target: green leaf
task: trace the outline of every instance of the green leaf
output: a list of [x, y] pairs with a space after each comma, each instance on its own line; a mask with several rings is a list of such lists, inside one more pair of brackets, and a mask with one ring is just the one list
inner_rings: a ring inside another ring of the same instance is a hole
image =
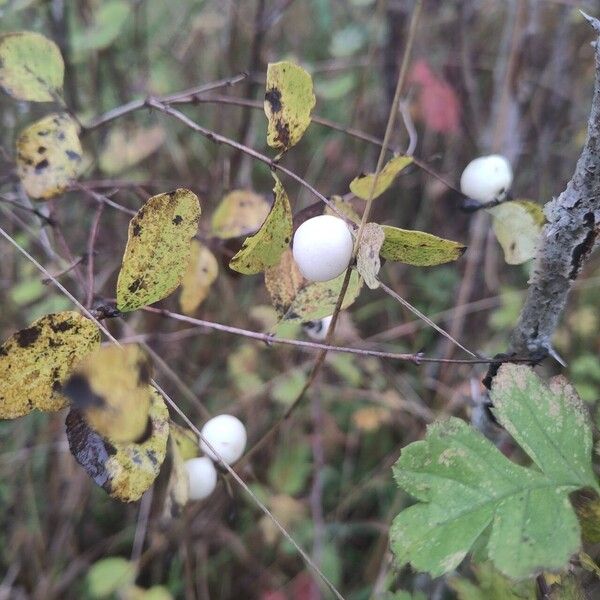
[[493, 217], [492, 227], [497, 238], [504, 251], [505, 261], [509, 264], [521, 264], [535, 257], [537, 243], [545, 221], [542, 207], [537, 203], [525, 200], [520, 201], [508, 201], [487, 210]]
[[[335, 279], [325, 282], [314, 282], [304, 285], [298, 292], [282, 317], [282, 321], [297, 321], [304, 322], [316, 320], [333, 314], [343, 284], [345, 272]], [[353, 270], [342, 306], [342, 310], [348, 308], [358, 297], [362, 284], [362, 280], [357, 272]]]
[[98, 561], [92, 565], [86, 576], [86, 585], [89, 595], [94, 599], [101, 599], [106, 598], [119, 591], [130, 586], [135, 581], [137, 568], [135, 564], [121, 557], [109, 557]]
[[66, 406], [68, 400], [60, 393], [61, 385], [75, 362], [86, 355], [100, 344], [100, 332], [93, 322], [75, 312], [67, 311], [47, 315], [33, 322], [29, 327], [14, 334], [0, 346], [0, 418], [11, 419], [25, 415], [36, 409], [44, 411], [56, 411]]
[[541, 469], [523, 467], [511, 462], [491, 442], [456, 417], [430, 426], [425, 440], [408, 445], [393, 469], [398, 484], [420, 502], [399, 513], [394, 521], [391, 533], [391, 544], [400, 565], [409, 562], [417, 569], [439, 576], [456, 568], [483, 532], [491, 528], [487, 549], [488, 555], [497, 569], [511, 578], [524, 578], [545, 570], [558, 570], [566, 567], [572, 554], [580, 547], [580, 527], [568, 497], [571, 492], [584, 487], [599, 489], [591, 468], [591, 430], [584, 418], [583, 406], [571, 387], [561, 379], [552, 381], [549, 387], [544, 385], [527, 366], [503, 365], [496, 377], [492, 392], [497, 417], [501, 424], [511, 432]]
[[64, 62], [58, 46], [52, 41], [40, 34], [32, 32], [13, 32], [0, 36], [0, 88], [6, 93], [19, 100], [42, 102], [54, 101], [56, 97], [62, 90], [64, 75]]
[[200, 213], [200, 206], [197, 196], [186, 188], [151, 197], [132, 219], [129, 225], [128, 240], [117, 284], [117, 308], [124, 313], [156, 302], [168, 296], [179, 286], [189, 264], [192, 248], [190, 243], [192, 238], [197, 232]]
[[263, 271], [267, 268], [278, 263], [283, 253], [290, 243], [293, 231], [292, 214], [290, 203], [286, 192], [277, 176], [273, 174], [275, 181], [274, 193], [275, 199], [269, 214], [258, 232], [245, 240], [241, 249], [231, 260], [229, 264], [231, 269], [244, 274], [255, 274]]
[[78, 61], [83, 58], [82, 53], [92, 50], [98, 50], [109, 47], [119, 35], [123, 26], [130, 14], [131, 10], [129, 3], [124, 0], [104, 0], [99, 6], [93, 17], [93, 24], [89, 27], [76, 30], [72, 37], [71, 44], [75, 57]]
[[167, 440], [169, 435], [169, 416], [167, 408], [161, 396], [155, 389], [151, 387], [152, 393], [149, 413], [150, 423], [148, 436], [138, 443], [110, 443], [88, 426], [81, 413], [75, 409], [71, 409], [66, 420], [66, 433], [71, 453], [92, 479], [112, 497], [125, 502], [137, 501], [154, 482], [166, 455]]
[[279, 451], [275, 460], [270, 466], [268, 474], [268, 479], [271, 487], [279, 493], [293, 496], [303, 491], [307, 483], [311, 470], [311, 451], [309, 446], [300, 442], [292, 444], [286, 445]]
[[269, 203], [260, 195], [248, 190], [233, 190], [224, 197], [213, 214], [211, 224], [213, 235], [224, 240], [250, 234], [258, 230], [268, 216], [270, 209]]
[[380, 286], [377, 276], [381, 267], [380, 252], [385, 239], [385, 232], [383, 228], [376, 223], [367, 223], [364, 228], [357, 256], [357, 269], [370, 289], [376, 289]]
[[179, 302], [182, 312], [189, 315], [193, 315], [198, 308], [207, 297], [211, 287], [218, 275], [218, 263], [216, 258], [208, 248], [197, 240], [193, 239], [191, 242], [191, 257], [186, 271], [183, 276], [181, 284], [181, 293], [179, 298]]
[[82, 149], [79, 137], [79, 126], [68, 114], [51, 114], [30, 125], [21, 132], [16, 144], [17, 156], [17, 172], [28, 195], [34, 199], [46, 199], [63, 192], [80, 173], [82, 162]]
[[391, 261], [418, 266], [433, 266], [457, 260], [465, 252], [466, 247], [460, 243], [438, 237], [431, 234], [419, 231], [402, 229], [384, 225], [385, 238], [380, 253], [381, 257]]
[[[389, 161], [382, 169], [378, 175], [376, 185], [373, 191], [372, 198], [373, 200], [385, 192], [392, 184], [397, 175], [405, 168], [413, 162], [413, 158], [409, 156], [396, 156]], [[375, 177], [374, 173], [359, 175], [350, 184], [350, 189], [353, 194], [363, 200], [368, 201], [370, 197]]]
[[310, 124], [311, 120], [310, 115], [316, 103], [311, 76], [301, 67], [289, 61], [268, 64], [264, 108], [268, 121], [267, 143], [271, 147], [285, 151], [297, 144]]
[[480, 565], [472, 567], [475, 573], [477, 584], [464, 577], [454, 577], [449, 579], [448, 584], [457, 594], [459, 600], [536, 600], [536, 586], [533, 580], [517, 583], [510, 580], [494, 569], [491, 563], [487, 562]]

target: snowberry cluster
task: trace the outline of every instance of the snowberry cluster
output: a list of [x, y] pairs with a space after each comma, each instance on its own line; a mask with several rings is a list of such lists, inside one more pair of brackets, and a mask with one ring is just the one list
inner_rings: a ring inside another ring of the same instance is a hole
[[213, 462], [223, 462], [227, 464], [232, 464], [239, 460], [243, 454], [246, 446], [247, 436], [245, 427], [241, 421], [232, 415], [222, 414], [208, 420], [201, 430], [201, 439], [200, 448], [207, 455], [190, 459], [185, 462], [189, 485], [189, 499], [194, 500], [200, 500], [206, 498], [214, 491], [217, 481], [217, 472]]

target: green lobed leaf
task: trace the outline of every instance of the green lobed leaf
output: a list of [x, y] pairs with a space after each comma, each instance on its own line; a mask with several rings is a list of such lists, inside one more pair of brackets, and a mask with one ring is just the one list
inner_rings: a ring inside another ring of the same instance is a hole
[[129, 224], [128, 239], [117, 284], [117, 308], [124, 313], [156, 302], [170, 295], [179, 285], [188, 267], [192, 249], [190, 242], [197, 231], [200, 214], [200, 207], [198, 197], [188, 189], [177, 190], [151, 197], [132, 219]]
[[100, 332], [94, 323], [76, 312], [66, 311], [47, 315], [33, 322], [28, 328], [18, 331], [5, 341], [0, 348], [0, 418], [11, 419], [25, 415], [36, 409], [44, 411], [56, 411], [67, 405], [67, 400], [60, 392], [62, 383], [69, 373], [74, 363], [93, 351], [100, 344]]
[[56, 97], [62, 90], [64, 75], [64, 62], [59, 48], [53, 41], [38, 33], [26, 31], [8, 33], [0, 36], [0, 88], [6, 93], [19, 100], [42, 102], [54, 101]]
[[[456, 417], [430, 426], [425, 440], [407, 445], [393, 470], [400, 487], [420, 501], [399, 514], [394, 521], [391, 532], [391, 544], [400, 565], [409, 562], [417, 569], [439, 576], [456, 568], [483, 532], [491, 528], [486, 550], [495, 567], [509, 577], [524, 578], [545, 570], [556, 570], [566, 567], [572, 554], [580, 548], [580, 527], [569, 499], [569, 493], [584, 487], [598, 488], [591, 466], [591, 432], [583, 417], [581, 402], [564, 380], [555, 380], [547, 387], [526, 366], [504, 365], [498, 372], [492, 392], [498, 419], [524, 445], [524, 449], [543, 471], [514, 464], [485, 438]], [[537, 405], [537, 423], [533, 424], [530, 409]]]
[[[389, 161], [382, 169], [378, 175], [375, 187], [372, 194], [372, 199], [375, 199], [385, 192], [392, 184], [397, 175], [405, 168], [413, 162], [412, 156], [396, 156]], [[370, 198], [375, 177], [374, 173], [359, 175], [350, 184], [350, 189], [353, 194], [363, 200], [368, 201]]]
[[61, 193], [80, 174], [83, 152], [79, 138], [79, 126], [68, 114], [51, 114], [30, 125], [21, 132], [16, 144], [17, 158], [17, 172], [28, 195], [34, 199], [46, 199]]
[[390, 226], [384, 225], [385, 238], [380, 253], [381, 257], [391, 261], [404, 263], [416, 266], [433, 266], [457, 260], [465, 252], [466, 247], [460, 243], [438, 237], [428, 233], [412, 230], [406, 230]]
[[285, 151], [297, 144], [310, 124], [311, 120], [310, 115], [316, 103], [311, 76], [300, 66], [288, 61], [283, 61], [276, 63], [270, 63], [267, 68], [266, 85], [264, 108], [268, 123], [267, 141], [269, 146]]
[[493, 218], [492, 226], [499, 243], [504, 251], [505, 261], [509, 264], [521, 264], [531, 259], [535, 256], [538, 240], [545, 221], [543, 209], [540, 205], [534, 202], [525, 200], [504, 202], [493, 208], [487, 209]]
[[275, 199], [269, 214], [257, 233], [245, 240], [241, 249], [231, 260], [229, 264], [231, 269], [244, 274], [256, 274], [278, 263], [283, 253], [290, 243], [293, 231], [292, 214], [290, 203], [284, 188], [277, 176], [273, 174], [275, 181], [274, 193]]

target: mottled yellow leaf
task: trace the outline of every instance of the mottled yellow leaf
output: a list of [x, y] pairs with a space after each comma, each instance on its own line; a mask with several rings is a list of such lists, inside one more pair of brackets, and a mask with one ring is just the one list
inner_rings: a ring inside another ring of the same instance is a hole
[[275, 181], [274, 193], [275, 199], [269, 215], [257, 233], [245, 240], [241, 249], [231, 260], [229, 265], [233, 270], [246, 274], [256, 274], [278, 263], [283, 252], [288, 247], [291, 240], [293, 229], [291, 208], [287, 194], [277, 176], [273, 174]]
[[293, 301], [301, 287], [306, 283], [295, 261], [291, 250], [288, 247], [283, 253], [278, 264], [266, 269], [264, 274], [266, 287], [274, 307], [281, 316], [285, 313]]
[[200, 456], [200, 449], [198, 437], [193, 431], [185, 427], [180, 426], [175, 423], [171, 422], [170, 427], [170, 433], [177, 447], [177, 449], [183, 461]]
[[0, 348], [0, 418], [10, 419], [25, 415], [35, 409], [46, 411], [56, 411], [66, 406], [67, 400], [60, 392], [61, 384], [69, 372], [74, 362], [83, 357], [100, 344], [100, 332], [93, 322], [75, 312], [67, 311], [47, 315], [35, 321], [31, 326], [12, 335]]
[[126, 127], [122, 126], [111, 128], [99, 157], [99, 167], [105, 173], [111, 175], [121, 173], [134, 166], [148, 157], [161, 147], [165, 140], [165, 130], [159, 125], [150, 127]]
[[104, 346], [87, 355], [84, 359], [78, 362], [63, 387], [63, 394], [69, 398], [73, 406], [80, 411], [89, 426], [102, 436], [113, 442], [132, 442], [140, 439], [146, 434], [151, 397], [151, 389], [149, 385], [152, 375], [152, 366], [145, 352], [137, 345], [132, 344], [121, 347], [115, 346]]
[[213, 235], [221, 239], [228, 239], [250, 234], [258, 230], [268, 216], [270, 209], [269, 203], [260, 195], [248, 190], [234, 190], [226, 195], [222, 200], [213, 215], [211, 225]]
[[[171, 424], [171, 434], [169, 437], [168, 445], [170, 458], [170, 470], [169, 477], [166, 488], [166, 493], [162, 513], [163, 518], [169, 519], [178, 517], [189, 499], [189, 481], [187, 471], [184, 464], [185, 460], [176, 439], [173, 435], [173, 424]], [[197, 444], [195, 448], [199, 448]]]
[[[412, 156], [396, 156], [389, 161], [382, 169], [377, 178], [377, 182], [372, 195], [373, 200], [385, 192], [391, 185], [396, 177], [402, 170], [413, 162]], [[353, 194], [363, 200], [368, 201], [371, 195], [372, 188], [375, 177], [374, 173], [359, 175], [350, 184], [350, 189]]]
[[55, 100], [62, 90], [64, 74], [64, 62], [58, 46], [51, 40], [40, 34], [33, 32], [25, 31], [8, 33], [0, 36], [0, 89], [11, 96], [19, 100], [42, 102], [49, 102]]
[[169, 433], [169, 417], [167, 408], [161, 396], [155, 389], [151, 387], [150, 424], [147, 437], [142, 443], [110, 443], [89, 427], [79, 411], [72, 408], [67, 417], [66, 424], [66, 431], [70, 449], [77, 461], [86, 471], [90, 477], [112, 497], [125, 502], [137, 501], [153, 483], [165, 458], [167, 441]]
[[82, 162], [82, 147], [78, 136], [79, 128], [75, 121], [66, 114], [50, 114], [29, 126], [21, 132], [16, 144], [17, 158], [17, 172], [28, 195], [34, 199], [46, 199], [61, 193], [80, 174]]
[[[294, 299], [287, 309], [283, 317], [282, 321], [313, 321], [331, 315], [334, 311], [343, 282], [345, 273], [334, 279], [326, 282], [313, 282], [307, 284], [299, 290]], [[358, 297], [362, 284], [362, 280], [356, 271], [352, 271], [349, 284], [342, 307], [344, 309], [348, 308]]]
[[390, 226], [383, 226], [385, 234], [385, 239], [380, 252], [381, 257], [388, 260], [418, 266], [433, 266], [456, 260], [464, 253], [466, 247], [460, 243], [445, 239], [420, 231], [406, 230]]
[[296, 144], [301, 138], [311, 121], [310, 115], [316, 103], [311, 76], [301, 67], [289, 61], [284, 61], [276, 63], [269, 63], [267, 72], [264, 108], [268, 121], [267, 141], [269, 146], [281, 150], [287, 150]]
[[364, 228], [360, 244], [357, 255], [357, 269], [370, 289], [377, 289], [380, 285], [377, 278], [381, 265], [380, 257], [379, 253], [385, 238], [385, 233], [383, 227], [376, 223], [367, 223]]
[[128, 240], [117, 284], [117, 308], [124, 313], [156, 302], [170, 295], [179, 285], [189, 263], [191, 251], [190, 241], [197, 232], [200, 213], [200, 206], [197, 196], [188, 189], [179, 189], [150, 198], [132, 219], [129, 225]]
[[191, 256], [187, 270], [184, 275], [181, 284], [181, 293], [179, 298], [179, 302], [182, 312], [189, 315], [193, 314], [206, 298], [214, 281], [215, 281], [218, 275], [218, 264], [217, 260], [211, 251], [205, 246], [195, 239], [191, 243], [192, 247], [191, 252]]
[[493, 216], [493, 230], [504, 252], [505, 259], [508, 264], [522, 264], [535, 256], [539, 236], [545, 220], [542, 206], [534, 202], [525, 200], [503, 202], [495, 207], [486, 210]]

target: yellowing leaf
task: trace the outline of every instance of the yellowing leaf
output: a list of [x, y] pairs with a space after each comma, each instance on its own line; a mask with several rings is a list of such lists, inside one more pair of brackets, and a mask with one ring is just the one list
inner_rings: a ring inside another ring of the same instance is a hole
[[188, 189], [177, 190], [151, 197], [132, 219], [129, 225], [128, 240], [117, 284], [117, 308], [124, 313], [156, 302], [168, 296], [178, 287], [188, 266], [191, 252], [190, 241], [197, 231], [200, 214], [200, 207], [198, 197]]
[[[373, 200], [385, 192], [391, 185], [396, 177], [402, 170], [413, 162], [412, 156], [396, 156], [389, 161], [382, 169], [378, 176], [375, 188], [372, 195]], [[375, 176], [374, 172], [357, 176], [350, 184], [350, 189], [353, 194], [363, 200], [368, 201], [370, 197]]]
[[52, 41], [40, 34], [32, 32], [13, 32], [0, 36], [0, 88], [6, 93], [19, 100], [42, 102], [52, 102], [62, 89], [64, 74], [64, 62], [58, 46]]
[[166, 135], [162, 126], [126, 128], [122, 126], [110, 130], [99, 158], [99, 167], [105, 173], [111, 175], [123, 172], [142, 161], [154, 153], [164, 143]]
[[505, 202], [487, 210], [493, 217], [493, 230], [504, 252], [505, 259], [508, 264], [521, 264], [535, 256], [538, 239], [544, 223], [544, 216], [542, 207], [537, 203], [525, 200]]
[[301, 138], [311, 121], [310, 115], [316, 103], [311, 76], [301, 67], [288, 61], [269, 64], [267, 69], [266, 88], [264, 107], [268, 122], [267, 142], [269, 146], [281, 150], [287, 150], [296, 144]]
[[88, 572], [85, 580], [87, 591], [90, 597], [94, 599], [100, 599], [105, 598], [130, 586], [135, 581], [137, 569], [135, 564], [121, 557], [109, 557], [100, 560], [93, 564]]
[[[307, 284], [299, 291], [283, 316], [283, 321], [299, 321], [303, 322], [316, 320], [331, 315], [334, 311], [343, 283], [345, 272], [335, 279], [325, 282], [315, 282]], [[349, 284], [345, 296], [342, 309], [348, 308], [357, 298], [361, 289], [362, 281], [357, 272], [353, 271], [351, 275]]]
[[152, 388], [149, 416], [150, 420], [149, 435], [142, 443], [118, 444], [107, 441], [87, 425], [80, 412], [72, 408], [66, 419], [66, 433], [71, 453], [92, 479], [112, 497], [125, 502], [137, 501], [153, 483], [157, 476], [166, 454], [166, 446], [169, 433], [169, 417], [167, 408], [162, 398], [157, 391]]
[[275, 200], [270, 212], [265, 221], [257, 233], [245, 240], [241, 249], [231, 260], [229, 265], [233, 270], [246, 274], [256, 274], [278, 263], [283, 252], [289, 245], [293, 231], [291, 207], [285, 190], [276, 175], [273, 175], [275, 182], [274, 192]]
[[[330, 198], [330, 202], [336, 208], [338, 212], [347, 217], [351, 221], [357, 225], [360, 224], [361, 218], [350, 203], [345, 201], [341, 196], [334, 195]], [[324, 214], [335, 216], [340, 216], [329, 206], [325, 206]]]
[[17, 156], [17, 172], [28, 195], [34, 199], [47, 199], [64, 191], [72, 181], [80, 174], [82, 161], [82, 149], [78, 135], [79, 128], [73, 119], [66, 114], [50, 114], [29, 126], [21, 132], [16, 144]]
[[213, 235], [221, 239], [233, 238], [252, 233], [259, 229], [269, 214], [270, 204], [260, 195], [248, 190], [234, 190], [226, 195], [220, 203], [213, 215], [211, 224]]
[[386, 423], [389, 422], [391, 414], [389, 408], [379, 407], [365, 407], [357, 410], [352, 414], [352, 419], [357, 428], [366, 433], [375, 431], [381, 427]]
[[67, 311], [47, 315], [35, 321], [31, 326], [12, 335], [0, 348], [0, 418], [10, 419], [25, 415], [36, 409], [46, 411], [55, 411], [64, 407], [68, 402], [60, 393], [61, 384], [69, 372], [74, 362], [83, 357], [97, 347], [100, 341], [100, 332], [92, 321], [74, 312]]
[[357, 255], [357, 269], [362, 276], [367, 286], [371, 289], [376, 289], [380, 286], [377, 278], [381, 265], [379, 253], [385, 238], [385, 233], [383, 228], [376, 223], [367, 223], [364, 228], [360, 244]]
[[175, 518], [179, 516], [183, 508], [189, 499], [189, 481], [187, 471], [184, 464], [185, 460], [175, 437], [170, 434], [168, 443], [171, 462], [171, 468], [166, 489], [166, 495], [163, 507], [162, 514], [163, 518]]
[[218, 275], [218, 264], [217, 260], [211, 251], [205, 246], [195, 239], [191, 243], [192, 247], [191, 252], [191, 256], [187, 270], [184, 275], [181, 284], [181, 291], [179, 302], [181, 309], [185, 314], [192, 315], [202, 303], [207, 296], [213, 283], [216, 279]]
[[295, 261], [291, 250], [288, 247], [281, 256], [279, 263], [266, 269], [264, 274], [266, 287], [271, 299], [273, 305], [280, 315], [284, 314], [292, 303], [298, 292], [304, 283], [306, 283]]
[[380, 253], [381, 257], [388, 260], [418, 266], [433, 266], [456, 260], [464, 253], [466, 247], [460, 243], [445, 239], [420, 231], [406, 230], [390, 226], [383, 226], [385, 237]]
[[115, 442], [130, 442], [140, 440], [147, 431], [151, 394], [150, 382], [152, 374], [152, 367], [146, 354], [139, 346], [133, 344], [122, 347], [114, 346], [104, 346], [89, 354], [78, 363], [61, 391], [71, 400], [73, 406], [81, 412], [89, 426], [105, 438]]
[[179, 453], [183, 461], [200, 456], [200, 450], [199, 441], [197, 435], [191, 430], [176, 424], [177, 423], [170, 423], [170, 432]]

